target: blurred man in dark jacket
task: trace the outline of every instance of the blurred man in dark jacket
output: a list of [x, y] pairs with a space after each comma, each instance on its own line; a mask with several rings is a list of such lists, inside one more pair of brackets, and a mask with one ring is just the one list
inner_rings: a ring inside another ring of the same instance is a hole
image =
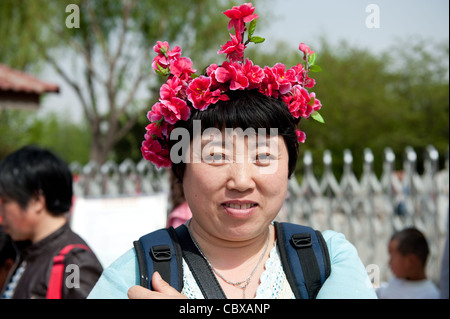
[[21, 149], [5, 158], [0, 164], [0, 214], [5, 232], [9, 234], [17, 245], [20, 252], [16, 263], [3, 286], [0, 297], [5, 298], [86, 298], [102, 272], [102, 267], [96, 256], [87, 245], [85, 241], [72, 231], [67, 222], [66, 214], [71, 210], [73, 192], [72, 187], [72, 175], [66, 163], [49, 151], [29, 146]]

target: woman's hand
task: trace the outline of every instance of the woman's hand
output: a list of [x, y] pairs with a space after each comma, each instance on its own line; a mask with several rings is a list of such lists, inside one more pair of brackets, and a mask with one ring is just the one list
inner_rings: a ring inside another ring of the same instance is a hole
[[163, 280], [158, 272], [154, 272], [152, 279], [152, 285], [154, 289], [153, 291], [138, 285], [133, 286], [128, 290], [127, 294], [130, 299], [187, 299], [187, 297], [183, 295], [176, 290]]

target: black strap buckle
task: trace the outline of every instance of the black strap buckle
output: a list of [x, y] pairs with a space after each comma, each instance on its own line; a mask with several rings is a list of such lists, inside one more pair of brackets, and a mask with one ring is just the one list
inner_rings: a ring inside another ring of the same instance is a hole
[[153, 246], [151, 249], [151, 254], [152, 258], [156, 261], [169, 261], [172, 257], [172, 251], [169, 245], [156, 245], [158, 246]]
[[299, 248], [304, 248], [311, 247], [312, 245], [312, 241], [311, 234], [307, 233], [300, 233], [292, 235], [291, 240], [294, 247]]

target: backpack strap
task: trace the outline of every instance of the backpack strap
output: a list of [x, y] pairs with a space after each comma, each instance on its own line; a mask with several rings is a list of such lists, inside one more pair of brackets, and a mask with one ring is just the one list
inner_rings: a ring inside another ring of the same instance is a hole
[[175, 229], [171, 227], [168, 229], [161, 229], [144, 236], [134, 243], [140, 275], [140, 285], [147, 288], [152, 289], [151, 282], [152, 274], [157, 270], [163, 279], [180, 292], [182, 291], [183, 285], [183, 273], [182, 258], [183, 256], [190, 269], [205, 299], [222, 299], [226, 298], [215, 276], [206, 261], [200, 253], [192, 239], [186, 226], [181, 225]]
[[161, 229], [143, 236], [137, 241], [133, 242], [137, 258], [140, 275], [140, 285], [146, 288], [154, 290], [151, 283], [151, 278], [154, 272], [158, 271], [163, 279], [179, 292], [181, 292], [183, 285], [182, 254], [180, 245], [174, 229], [171, 227], [167, 229]]
[[226, 296], [211, 268], [205, 259], [200, 253], [198, 248], [193, 241], [186, 226], [181, 224], [175, 231], [179, 237], [180, 243], [182, 248], [183, 256], [191, 271], [205, 299], [226, 299]]
[[294, 294], [297, 299], [314, 299], [325, 281], [328, 277], [331, 271], [330, 260], [328, 250], [325, 242], [321, 233], [309, 227], [288, 223], [281, 223], [275, 222], [274, 225], [276, 230], [281, 262], [288, 281]]
[[62, 299], [62, 289], [64, 273], [64, 265], [65, 267], [64, 261], [67, 254], [71, 251], [76, 248], [85, 250], [90, 251], [89, 247], [85, 245], [81, 244], [71, 244], [64, 247], [53, 259], [53, 265], [51, 270], [50, 277], [47, 290], [46, 299]]

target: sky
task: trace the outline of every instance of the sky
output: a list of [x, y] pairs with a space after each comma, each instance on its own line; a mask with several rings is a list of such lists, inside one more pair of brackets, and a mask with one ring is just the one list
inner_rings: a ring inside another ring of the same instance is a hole
[[[332, 43], [344, 40], [350, 44], [377, 52], [387, 49], [400, 39], [415, 37], [438, 40], [449, 40], [449, 0], [306, 0], [272, 0], [263, 3], [263, 12], [270, 12], [273, 17], [268, 26], [262, 30], [268, 44], [279, 38], [293, 44], [304, 42], [312, 46], [318, 42], [318, 38], [323, 36]], [[373, 20], [377, 15], [379, 21]], [[264, 17], [261, 15], [261, 25]]]
[[[332, 45], [344, 40], [353, 47], [364, 48], [376, 53], [385, 51], [400, 41], [415, 38], [449, 42], [449, 0], [294, 0], [267, 0], [260, 3], [255, 0], [256, 13], [260, 16], [255, 34], [265, 37], [266, 41], [259, 45], [265, 49], [270, 50], [272, 44], [281, 39], [294, 49], [302, 42], [307, 44], [314, 50], [318, 46], [320, 37], [325, 37]], [[61, 88], [61, 94], [49, 94], [43, 101], [40, 114], [56, 111], [67, 116], [78, 122], [82, 117], [81, 107], [72, 91], [54, 72], [48, 71], [43, 78], [52, 82], [57, 82]]]

